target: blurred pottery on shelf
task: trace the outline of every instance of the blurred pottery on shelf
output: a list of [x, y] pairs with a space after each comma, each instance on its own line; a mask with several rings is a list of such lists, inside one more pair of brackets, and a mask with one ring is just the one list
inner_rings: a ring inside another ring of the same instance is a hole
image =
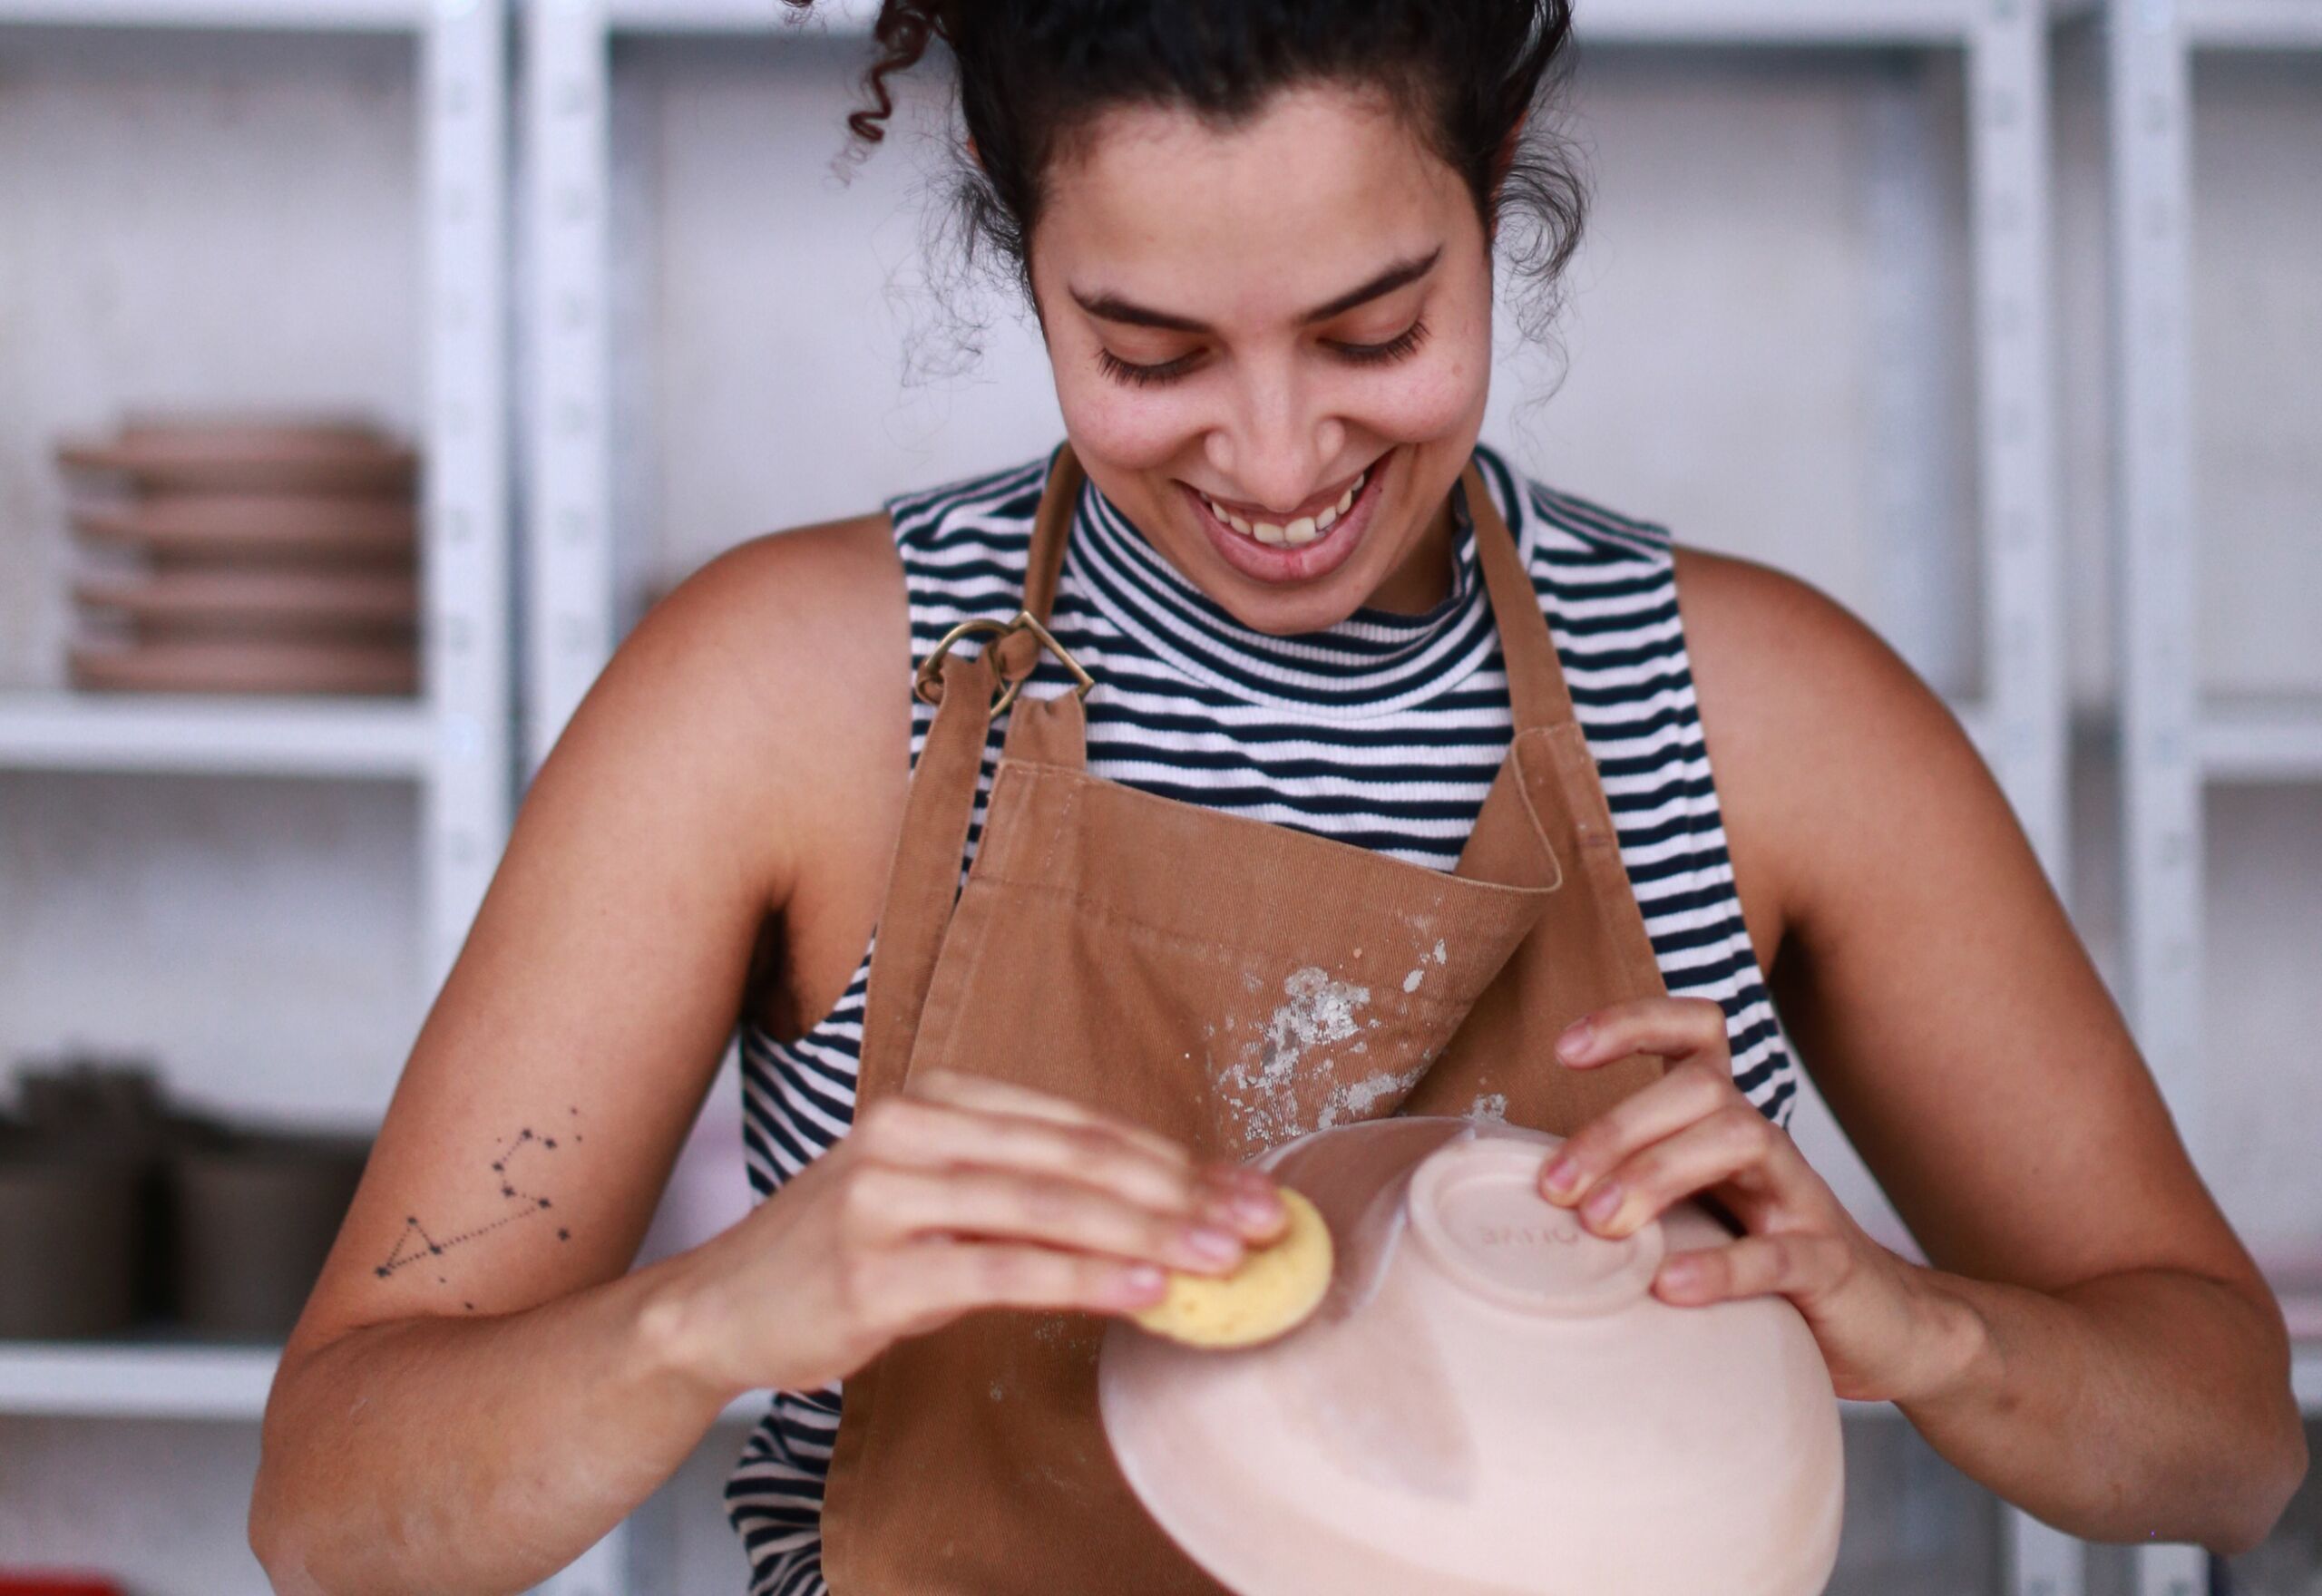
[[73, 583], [73, 598], [84, 611], [118, 616], [144, 641], [214, 637], [222, 633], [242, 637], [410, 638], [417, 625], [418, 598], [415, 578], [392, 572], [227, 569], [83, 577]]
[[124, 477], [145, 491], [244, 492], [253, 491], [351, 495], [388, 495], [409, 492], [417, 474], [417, 456], [411, 449], [361, 421], [203, 417], [131, 418], [112, 439], [63, 442], [57, 448], [58, 460], [68, 467]]
[[239, 694], [326, 694], [407, 696], [416, 692], [419, 674], [417, 650], [409, 643], [275, 640], [233, 638], [122, 644], [76, 640], [68, 650], [69, 678], [77, 688], [120, 691]]
[[1722, 1245], [1731, 1234], [1691, 1202], [1618, 1242], [1597, 1238], [1538, 1194], [1536, 1179], [1556, 1138], [1498, 1124], [1414, 1116], [1336, 1127], [1276, 1148], [1260, 1162], [1324, 1212], [1340, 1260], [1330, 1294], [1312, 1319], [1273, 1344], [1239, 1352], [1195, 1351], [1118, 1323], [1107, 1334], [1098, 1379], [1104, 1426], [1126, 1477], [1148, 1511], [1197, 1563], [1240, 1596], [1379, 1596], [1423, 1590], [1439, 1596], [1511, 1596], [1546, 1590], [1643, 1596], [1810, 1596], [1823, 1590], [1836, 1560], [1844, 1493], [1839, 1411], [1826, 1366], [1800, 1315], [1779, 1297], [1679, 1309], [1650, 1290], [1664, 1252]]
[[91, 540], [136, 549], [159, 564], [220, 564], [408, 566], [416, 559], [417, 513], [408, 501], [325, 496], [222, 493], [168, 493], [121, 503], [76, 507], [71, 514], [75, 530]]
[[175, 1317], [185, 1328], [200, 1335], [249, 1340], [279, 1340], [293, 1327], [354, 1197], [368, 1154], [369, 1142], [356, 1136], [240, 1129], [183, 1138], [168, 1155], [173, 1273], [179, 1284]]
[[[129, 1231], [93, 1243], [86, 1267], [107, 1273], [124, 1269], [133, 1277], [135, 1320], [168, 1317], [177, 1293], [167, 1247], [161, 1241], [168, 1227], [169, 1196], [163, 1178], [164, 1153], [177, 1140], [216, 1134], [215, 1122], [173, 1108], [164, 1100], [153, 1066], [144, 1058], [74, 1054], [52, 1062], [20, 1066], [16, 1073], [17, 1100], [25, 1134], [55, 1157], [81, 1162], [125, 1177], [134, 1202]], [[110, 1316], [102, 1329], [92, 1328], [57, 1334], [99, 1334], [121, 1328]]]
[[108, 1335], [132, 1327], [140, 1315], [140, 1243], [145, 1165], [121, 1147], [99, 1142], [58, 1137], [20, 1123], [0, 1122], [0, 1337], [57, 1339]]

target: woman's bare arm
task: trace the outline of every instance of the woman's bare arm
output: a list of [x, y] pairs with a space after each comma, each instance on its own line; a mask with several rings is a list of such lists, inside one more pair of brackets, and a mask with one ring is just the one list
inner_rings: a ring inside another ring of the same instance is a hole
[[[830, 773], [891, 767], [899, 793], [907, 746], [900, 675], [908, 649], [901, 590], [883, 517], [763, 540], [715, 563], [647, 618], [592, 692], [532, 786], [472, 935], [416, 1042], [352, 1211], [288, 1348], [268, 1403], [250, 1526], [253, 1546], [283, 1592], [520, 1591], [571, 1560], [673, 1472], [713, 1421], [724, 1396], [674, 1367], [657, 1298], [668, 1270], [626, 1272], [736, 1021], [756, 932], [785, 903], [814, 849], [829, 846]], [[882, 806], [857, 794], [856, 811], [878, 825]]]
[[517, 1591], [571, 1562], [668, 1478], [730, 1398], [756, 1388], [811, 1388], [848, 1376], [896, 1340], [987, 1308], [1122, 1313], [1159, 1299], [1168, 1268], [1219, 1273], [1284, 1221], [1270, 1182], [1245, 1171], [1199, 1165], [1184, 1148], [1077, 1105], [985, 1082], [929, 1075], [867, 1110], [841, 1143], [719, 1235], [635, 1274], [624, 1274], [736, 1017], [757, 929], [780, 910], [792, 993], [809, 1013], [835, 999], [860, 956], [893, 850], [908, 767], [901, 581], [883, 520], [795, 532], [721, 560], [648, 619], [593, 692], [534, 787], [480, 920], [401, 1083], [353, 1212], [287, 1354], [268, 1406], [250, 1533], [266, 1568], [285, 1593]]
[[2279, 1309], [2188, 1160], [2148, 1070], [1997, 788], [1948, 713], [1899, 661], [1845, 612], [1798, 583], [1735, 560], [1681, 556], [1681, 595], [1737, 874], [1757, 933], [1779, 928], [1773, 980], [1786, 1024], [1836, 1114], [1979, 1333], [1956, 1380], [1904, 1411], [1955, 1465], [2059, 1527], [2096, 1540], [2190, 1540], [2232, 1552], [2265, 1534], [2307, 1466]]

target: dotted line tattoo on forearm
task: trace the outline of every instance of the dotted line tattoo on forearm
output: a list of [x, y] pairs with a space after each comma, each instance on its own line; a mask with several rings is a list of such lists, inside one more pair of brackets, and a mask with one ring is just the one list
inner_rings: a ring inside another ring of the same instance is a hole
[[[439, 1238], [430, 1235], [416, 1215], [407, 1215], [405, 1227], [386, 1259], [374, 1270], [376, 1277], [384, 1280], [408, 1267], [441, 1259], [447, 1251], [523, 1220], [537, 1218], [553, 1208], [551, 1197], [518, 1188], [515, 1166], [520, 1155], [530, 1153], [529, 1163], [537, 1164], [541, 1157], [559, 1150], [559, 1139], [525, 1125], [496, 1152], [490, 1167], [497, 1184], [503, 1212], [501, 1216], [451, 1236]], [[570, 1228], [559, 1223], [555, 1235], [560, 1243], [571, 1241]], [[577, 1144], [585, 1139], [579, 1132], [571, 1130], [569, 1140]], [[568, 1106], [568, 1116], [578, 1119], [578, 1106]], [[463, 1308], [472, 1311], [476, 1308], [473, 1301], [463, 1301]], [[437, 1283], [448, 1284], [448, 1277], [438, 1273]]]

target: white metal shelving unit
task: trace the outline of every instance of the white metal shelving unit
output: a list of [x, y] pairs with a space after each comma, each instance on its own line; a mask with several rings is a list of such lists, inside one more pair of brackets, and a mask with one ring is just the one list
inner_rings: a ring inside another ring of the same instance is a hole
[[[2312, 0], [2106, 0], [2106, 55], [2112, 172], [2113, 533], [2118, 569], [2116, 639], [2121, 702], [2122, 828], [2129, 1005], [2140, 1038], [2189, 1145], [2203, 1150], [2204, 792], [2211, 783], [2322, 783], [2322, 702], [2218, 699], [2203, 693], [2196, 614], [2202, 537], [2194, 482], [2192, 83], [2194, 54], [2202, 51], [2322, 51], [2322, 6]], [[2207, 1589], [2208, 1558], [2196, 1548], [2163, 1547], [2142, 1554], [2141, 1596], [2198, 1596]], [[2322, 1415], [2322, 1350], [2307, 1348], [2298, 1358], [2298, 1397], [2308, 1416]]]
[[[1970, 80], [1979, 522], [1983, 542], [1984, 700], [1961, 709], [2053, 872], [2063, 860], [2067, 716], [2062, 628], [2052, 336], [2047, 42], [2052, 23], [2087, 12], [2091, 0], [1592, 0], [1583, 13], [1583, 44], [1964, 51]], [[767, 34], [792, 26], [781, 0], [527, 0], [525, 22], [527, 190], [534, 196], [526, 253], [535, 277], [530, 326], [528, 472], [525, 749], [532, 765], [544, 756], [612, 650], [620, 627], [612, 510], [610, 40], [616, 35]], [[854, 0], [812, 25], [859, 29], [875, 7]]]
[[0, 693], [0, 769], [240, 775], [415, 782], [422, 794], [426, 976], [432, 985], [448, 969], [494, 868], [509, 820], [511, 741], [506, 438], [507, 116], [505, 20], [502, 0], [0, 0], [0, 26], [408, 34], [417, 53], [423, 177], [417, 268], [424, 273], [424, 696], [414, 703], [323, 698], [275, 700], [32, 692]]
[[[0, 0], [0, 26], [406, 35], [416, 54], [422, 209], [410, 233], [424, 281], [423, 573], [424, 690], [417, 700], [196, 697], [33, 691], [0, 693], [0, 769], [184, 775], [242, 775], [417, 784], [425, 890], [424, 978], [433, 986], [450, 967], [495, 866], [507, 828], [512, 790], [507, 413], [507, 62], [503, 0]], [[274, 1350], [174, 1344], [0, 1345], [0, 1414], [256, 1422], [277, 1361]]]
[[[1862, 51], [1959, 51], [1967, 63], [1978, 519], [1982, 544], [1983, 698], [1960, 713], [2004, 783], [2043, 859], [2060, 880], [2065, 853], [2067, 726], [2054, 389], [2048, 45], [2055, 24], [2092, 13], [2101, 0], [1588, 0], [1580, 21], [1584, 46], [1803, 47]], [[774, 34], [788, 24], [781, 0], [522, 0], [527, 264], [532, 275], [525, 384], [528, 500], [522, 538], [527, 563], [525, 755], [536, 767], [611, 654], [620, 625], [614, 532], [611, 45], [614, 37]], [[2018, 1513], [2007, 1523], [2008, 1581], [2018, 1596], [2077, 1596], [2083, 1586], [2081, 1547]], [[574, 1572], [580, 1588], [603, 1592], [649, 1549], [609, 1543]], [[861, 30], [876, 5], [854, 0], [814, 25]]]

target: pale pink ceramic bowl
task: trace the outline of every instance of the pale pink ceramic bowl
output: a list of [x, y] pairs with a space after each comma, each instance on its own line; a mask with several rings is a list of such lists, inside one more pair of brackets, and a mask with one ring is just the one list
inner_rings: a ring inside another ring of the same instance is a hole
[[1121, 1323], [1108, 1333], [1098, 1374], [1103, 1423], [1127, 1479], [1155, 1518], [1198, 1564], [1241, 1596], [1812, 1596], [1824, 1589], [1835, 1560], [1843, 1502], [1839, 1411], [1826, 1366], [1800, 1314], [1781, 1298], [1679, 1309], [1653, 1298], [1649, 1286], [1663, 1253], [1723, 1244], [1730, 1233], [1690, 1202], [1619, 1243], [1595, 1237], [1537, 1193], [1537, 1174], [1557, 1138], [1489, 1123], [1400, 1117], [1323, 1131], [1273, 1150], [1260, 1162], [1323, 1211], [1338, 1250], [1337, 1277], [1315, 1318], [1275, 1344], [1242, 1352], [1195, 1352]]

